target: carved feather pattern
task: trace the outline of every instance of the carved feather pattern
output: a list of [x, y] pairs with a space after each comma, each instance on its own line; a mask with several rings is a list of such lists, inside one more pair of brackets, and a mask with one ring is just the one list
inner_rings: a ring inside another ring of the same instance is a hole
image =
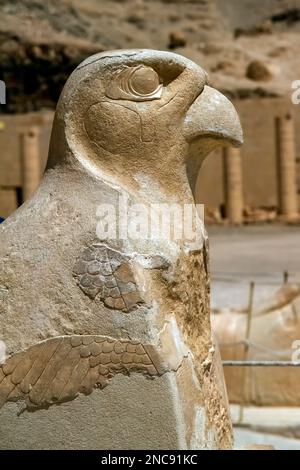
[[144, 345], [137, 341], [119, 340], [97, 335], [72, 335], [52, 338], [36, 344], [9, 357], [5, 363], [0, 366], [0, 408], [8, 401], [15, 401], [23, 399], [28, 409], [34, 409], [74, 399], [79, 393], [90, 394], [95, 387], [104, 388], [112, 377], [119, 373], [128, 375], [132, 372], [138, 372], [150, 376], [161, 375], [166, 371], [154, 347], [150, 345]]
[[111, 309], [120, 310], [127, 313], [136, 308], [144, 302], [135, 280], [134, 275], [129, 263], [129, 259], [124, 255], [103, 245], [92, 245], [83, 251], [77, 260], [73, 269], [73, 275], [77, 280], [79, 286], [84, 293], [92, 299], [95, 299], [98, 295], [105, 305], [105, 306]]

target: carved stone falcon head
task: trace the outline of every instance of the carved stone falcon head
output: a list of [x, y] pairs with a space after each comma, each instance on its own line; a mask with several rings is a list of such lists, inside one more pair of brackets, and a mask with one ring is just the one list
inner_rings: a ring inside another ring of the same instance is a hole
[[65, 161], [74, 162], [74, 158], [89, 171], [113, 180], [122, 179], [122, 183], [138, 191], [144, 182], [158, 180], [165, 192], [181, 194], [184, 187], [189, 186], [193, 191], [197, 175], [204, 158], [211, 150], [220, 145], [240, 145], [243, 139], [240, 122], [234, 107], [224, 96], [207, 84], [208, 78], [206, 72], [199, 66], [187, 59], [174, 53], [150, 50], [122, 50], [102, 53], [90, 57], [78, 66], [69, 79], [62, 94], [58, 105], [50, 150], [49, 167], [53, 166], [58, 162]]
[[[51, 141], [48, 168], [39, 190], [0, 227], [0, 283], [4, 288], [1, 299], [0, 329], [8, 356], [0, 368], [0, 422], [10, 431], [1, 435], [0, 448], [24, 447], [24, 434], [27, 448], [112, 448], [168, 448], [227, 448], [231, 446], [231, 425], [223, 386], [220, 360], [212, 344], [209, 314], [209, 283], [207, 243], [202, 228], [195, 247], [185, 235], [177, 240], [127, 237], [114, 237], [104, 242], [97, 234], [97, 211], [100, 204], [115, 208], [124, 192], [131, 203], [172, 202], [193, 203], [193, 188], [196, 176], [204, 157], [218, 145], [242, 143], [242, 132], [235, 109], [227, 99], [207, 85], [207, 75], [201, 68], [185, 58], [169, 52], [135, 50], [108, 52], [90, 57], [75, 70], [68, 81], [58, 103]], [[35, 413], [19, 413], [19, 400]], [[124, 220], [126, 211], [117, 210]]]

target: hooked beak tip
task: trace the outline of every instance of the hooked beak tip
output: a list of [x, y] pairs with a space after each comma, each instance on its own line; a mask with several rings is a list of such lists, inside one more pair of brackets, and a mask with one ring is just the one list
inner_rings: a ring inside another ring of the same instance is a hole
[[222, 94], [213, 88], [206, 85], [201, 93], [188, 110], [184, 123], [184, 134], [188, 142], [193, 142], [199, 138], [208, 137], [220, 141], [220, 145], [239, 147], [243, 144], [243, 133], [239, 117], [235, 108], [231, 102]]

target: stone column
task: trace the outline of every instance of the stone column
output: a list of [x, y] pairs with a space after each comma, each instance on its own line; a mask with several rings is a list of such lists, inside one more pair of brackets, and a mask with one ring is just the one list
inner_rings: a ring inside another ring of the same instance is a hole
[[243, 196], [243, 189], [242, 166], [240, 148], [224, 148], [223, 152], [224, 170], [225, 203], [226, 216], [230, 223], [235, 224], [241, 224], [243, 221], [243, 209], [244, 205]]
[[39, 129], [36, 127], [32, 127], [21, 130], [21, 144], [22, 166], [23, 192], [23, 201], [27, 200], [35, 191], [39, 185], [41, 177], [41, 167], [39, 145]]
[[278, 170], [279, 202], [279, 208], [282, 215], [286, 220], [290, 220], [296, 218], [298, 214], [297, 187], [296, 186], [296, 153], [295, 146], [294, 121], [291, 114], [284, 115], [286, 116], [276, 118], [276, 140], [277, 148]]

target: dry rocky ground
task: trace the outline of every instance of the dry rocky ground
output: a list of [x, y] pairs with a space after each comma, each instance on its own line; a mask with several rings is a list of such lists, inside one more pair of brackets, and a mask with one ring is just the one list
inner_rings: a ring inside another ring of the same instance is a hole
[[6, 81], [9, 97], [5, 112], [21, 112], [54, 107], [67, 76], [84, 57], [100, 50], [124, 48], [144, 48], [171, 49], [194, 60], [210, 72], [211, 82], [231, 97], [274, 96], [290, 93], [291, 82], [300, 78], [299, 43], [300, 21], [300, 0], [163, 0], [159, 1], [141, 0], [51, 0], [45, 2], [38, 0], [0, 0], [0, 78]]

